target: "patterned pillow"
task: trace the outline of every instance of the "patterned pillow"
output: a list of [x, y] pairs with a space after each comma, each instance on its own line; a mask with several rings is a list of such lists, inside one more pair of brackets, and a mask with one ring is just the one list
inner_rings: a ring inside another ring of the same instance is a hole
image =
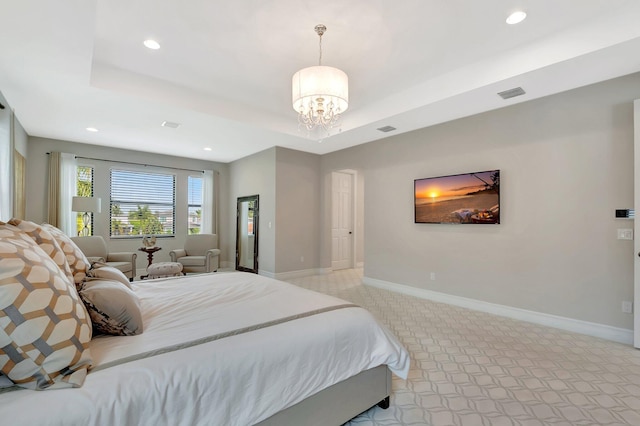
[[19, 386], [39, 390], [81, 386], [92, 362], [88, 345], [91, 339], [92, 329], [88, 314], [81, 302], [74, 286], [50, 257], [26, 233], [11, 225], [0, 222], [0, 371]]
[[73, 276], [64, 252], [52, 234], [41, 226], [33, 222], [13, 218], [8, 223], [15, 226], [20, 229], [32, 238], [46, 254], [50, 256], [62, 271], [73, 281]]
[[87, 280], [81, 286], [79, 293], [88, 310], [95, 331], [99, 333], [125, 336], [141, 334], [143, 330], [142, 317], [138, 298], [127, 286], [117, 281], [103, 279]]
[[77, 245], [65, 234], [59, 229], [49, 224], [43, 223], [42, 227], [49, 231], [60, 246], [65, 254], [75, 282], [77, 286], [83, 281], [90, 266], [90, 262]]
[[123, 272], [116, 268], [111, 266], [107, 266], [101, 262], [94, 262], [91, 269], [87, 273], [88, 277], [93, 278], [98, 278], [115, 281], [119, 281], [128, 288], [130, 289], [131, 285], [128, 278], [124, 274]]

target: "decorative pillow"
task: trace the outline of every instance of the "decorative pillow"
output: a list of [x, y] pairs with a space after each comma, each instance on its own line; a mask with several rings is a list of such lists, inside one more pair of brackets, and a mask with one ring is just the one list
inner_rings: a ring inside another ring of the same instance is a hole
[[0, 389], [5, 388], [12, 387], [16, 385], [7, 377], [4, 374], [0, 373]]
[[0, 222], [0, 371], [19, 386], [39, 390], [81, 386], [92, 362], [88, 345], [93, 334], [88, 314], [80, 300], [72, 282], [46, 253], [26, 233], [11, 225]]
[[59, 229], [49, 224], [43, 223], [42, 227], [49, 231], [60, 246], [65, 254], [75, 282], [77, 287], [86, 276], [86, 274], [90, 266], [90, 262], [77, 245], [65, 234]]
[[32, 238], [46, 254], [50, 256], [62, 271], [73, 281], [73, 276], [64, 252], [52, 234], [41, 226], [33, 222], [13, 218], [8, 223], [20, 229]]
[[117, 281], [109, 280], [88, 280], [81, 285], [79, 293], [88, 310], [95, 331], [104, 334], [127, 336], [141, 334], [143, 330], [142, 317], [138, 298], [128, 287]]
[[87, 273], [88, 277], [93, 278], [97, 278], [116, 281], [120, 282], [130, 289], [131, 287], [129, 280], [124, 274], [123, 272], [116, 268], [111, 266], [102, 266], [105, 264], [100, 262], [92, 263], [93, 267]]
[[96, 267], [94, 264], [97, 263], [106, 265], [106, 262], [104, 258], [102, 257], [95, 257], [87, 256], [87, 260], [88, 260], [91, 266], [91, 268]]

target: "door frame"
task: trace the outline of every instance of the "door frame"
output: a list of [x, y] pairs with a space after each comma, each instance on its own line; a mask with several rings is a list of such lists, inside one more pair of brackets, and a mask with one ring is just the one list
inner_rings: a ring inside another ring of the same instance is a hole
[[[640, 348], [640, 237], [640, 217], [636, 216], [634, 222], [634, 281], [633, 309], [634, 323], [634, 347]], [[635, 212], [640, 212], [640, 99], [634, 101], [634, 208]]]

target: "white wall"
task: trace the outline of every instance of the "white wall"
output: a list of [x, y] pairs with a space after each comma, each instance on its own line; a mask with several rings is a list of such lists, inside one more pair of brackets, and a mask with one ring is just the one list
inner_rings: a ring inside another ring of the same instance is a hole
[[[122, 161], [160, 166], [198, 170], [215, 170], [219, 172], [220, 185], [219, 204], [219, 213], [221, 218], [226, 218], [230, 214], [228, 206], [225, 201], [228, 197], [228, 165], [220, 163], [134, 151], [34, 137], [30, 137], [28, 142], [26, 219], [39, 223], [46, 221], [48, 168], [48, 152], [56, 151], [70, 153], [80, 156], [115, 161]], [[104, 236], [111, 251], [136, 251], [141, 245], [141, 239], [109, 239], [109, 169], [115, 163], [80, 159], [83, 164], [94, 166], [94, 194], [102, 199], [102, 213], [94, 215], [95, 234]], [[187, 233], [186, 210], [176, 216], [176, 236], [169, 238], [159, 238], [156, 244], [164, 249], [154, 254], [154, 262], [169, 261], [169, 250], [184, 247], [184, 240]], [[235, 232], [225, 227], [226, 222], [220, 221], [222, 225], [218, 231], [222, 262], [226, 261], [233, 257], [233, 243], [235, 239]], [[189, 173], [185, 171], [177, 174], [176, 188], [184, 187], [184, 191], [177, 191], [176, 204], [187, 205], [186, 180]], [[147, 266], [146, 254], [138, 252], [137, 267], [141, 269]], [[162, 171], [167, 169], [156, 169]]]
[[276, 151], [276, 219], [277, 227], [275, 251], [276, 255], [276, 273], [299, 271], [306, 271], [311, 275], [320, 264], [320, 248], [319, 244], [320, 236], [320, 193], [321, 189], [320, 172], [320, 156], [289, 149], [278, 147]]
[[[632, 315], [621, 313], [621, 300], [633, 300], [633, 243], [617, 239], [617, 228], [633, 228], [632, 221], [614, 218], [615, 208], [633, 208], [633, 116], [632, 101], [640, 95], [640, 73], [630, 76], [400, 135], [325, 155], [322, 160], [322, 173], [324, 177], [332, 170], [347, 168], [361, 170], [364, 177], [364, 203], [365, 277], [377, 280], [627, 329], [632, 329]], [[449, 225], [415, 224], [413, 220], [413, 180], [419, 178], [485, 170], [501, 169], [501, 225]], [[322, 266], [327, 266], [327, 244], [322, 244]], [[329, 228], [325, 221], [322, 232], [325, 242]], [[436, 280], [430, 280], [430, 272], [435, 272]]]
[[[258, 266], [260, 273], [272, 276], [275, 272], [276, 255], [275, 250], [276, 216], [275, 196], [276, 192], [276, 148], [271, 148], [236, 161], [229, 164], [230, 185], [228, 203], [231, 212], [227, 217], [227, 226], [233, 230], [232, 250], [235, 255], [236, 206], [238, 197], [254, 195], [259, 195], [258, 250]], [[233, 265], [224, 265], [235, 267], [235, 257], [233, 259]]]

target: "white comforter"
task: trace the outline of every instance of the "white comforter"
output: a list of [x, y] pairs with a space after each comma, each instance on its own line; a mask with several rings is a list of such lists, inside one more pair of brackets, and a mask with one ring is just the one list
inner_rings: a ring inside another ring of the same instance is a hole
[[[385, 364], [397, 375], [406, 379], [409, 367], [409, 357], [399, 342], [364, 309], [352, 307], [319, 314], [238, 335], [121, 364], [90, 373], [81, 388], [44, 391], [21, 390], [0, 394], [0, 419], [14, 425], [229, 425], [249, 425], [263, 420], [321, 390], [369, 368]], [[90, 345], [95, 367], [157, 349], [328, 306], [344, 304], [342, 300], [309, 291], [281, 282], [252, 274], [234, 272], [200, 275], [176, 279], [154, 280], [133, 284], [142, 304], [145, 333], [137, 336], [95, 338]]]

